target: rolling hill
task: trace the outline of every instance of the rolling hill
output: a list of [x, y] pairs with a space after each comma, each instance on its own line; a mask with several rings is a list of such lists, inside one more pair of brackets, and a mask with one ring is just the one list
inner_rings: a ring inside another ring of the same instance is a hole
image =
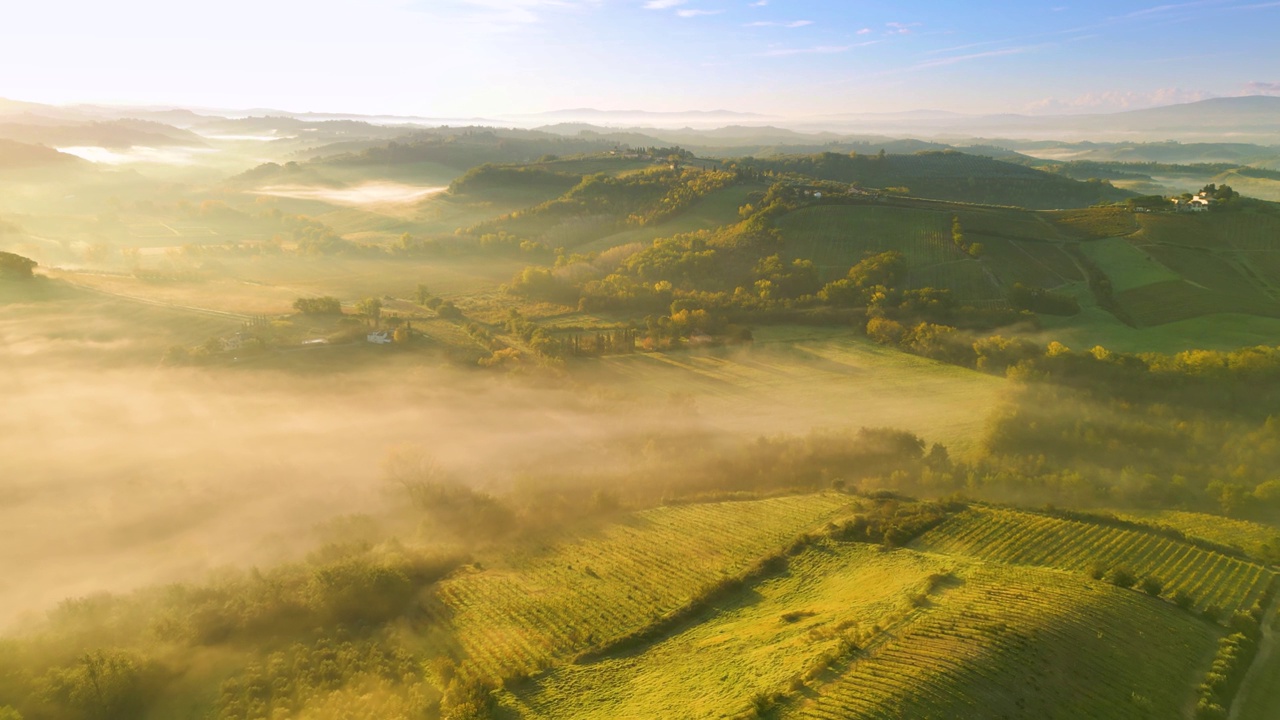
[[740, 166], [763, 172], [791, 173], [817, 179], [841, 182], [876, 188], [904, 187], [904, 193], [915, 197], [962, 202], [1016, 206], [1032, 209], [1046, 209], [1083, 207], [1106, 201], [1122, 200], [1133, 195], [1104, 183], [1075, 181], [992, 158], [953, 151], [926, 151], [907, 155], [865, 155], [829, 153], [805, 156], [784, 156], [765, 159], [744, 159], [737, 161]]
[[[79, 709], [67, 695], [26, 696], [54, 677], [74, 688], [83, 661], [64, 654], [98, 627], [99, 682], [134, 682], [111, 706], [132, 708], [133, 717], [161, 717], [180, 708], [225, 719], [286, 715], [327, 718], [367, 695], [361, 712], [441, 714], [445, 717], [689, 717], [871, 718], [892, 717], [1189, 717], [1225, 627], [1171, 601], [1175, 586], [1234, 607], [1261, 599], [1275, 579], [1271, 570], [1135, 526], [1123, 531], [1084, 520], [1067, 521], [1012, 511], [823, 493], [761, 500], [683, 505], [648, 510], [449, 569], [406, 548], [312, 560], [313, 564], [201, 588], [181, 587], [69, 604], [52, 614], [47, 628], [9, 640], [0, 667], [0, 699], [33, 719]], [[1085, 566], [1090, 556], [1167, 574], [1168, 587], [1144, 593], [1090, 577]], [[292, 622], [275, 626], [287, 641], [256, 648], [235, 640], [290, 605]], [[339, 634], [303, 632], [313, 614], [339, 613]], [[898, 537], [925, 532], [906, 549], [877, 537]], [[378, 586], [379, 604], [351, 604]], [[1052, 523], [1075, 523], [1065, 537]], [[1209, 574], [1226, 590], [1209, 590]]]

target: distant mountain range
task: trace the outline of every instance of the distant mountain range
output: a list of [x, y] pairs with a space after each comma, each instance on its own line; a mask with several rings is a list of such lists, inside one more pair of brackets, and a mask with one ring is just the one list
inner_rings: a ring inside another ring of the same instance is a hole
[[[271, 157], [287, 160], [373, 148], [393, 140], [412, 140], [416, 135], [477, 127], [518, 128], [561, 137], [585, 137], [628, 145], [678, 145], [709, 155], [760, 155], [818, 152], [876, 152], [882, 148], [891, 153], [979, 146], [992, 157], [1008, 150], [1061, 159], [1159, 159], [1166, 162], [1235, 161], [1273, 166], [1280, 151], [1280, 97], [1249, 96], [1217, 99], [1119, 113], [1039, 116], [1017, 115], [968, 115], [930, 110], [884, 113], [851, 113], [791, 119], [721, 109], [672, 112], [578, 108], [499, 118], [438, 118], [282, 111], [274, 109], [234, 110], [170, 107], [57, 106], [0, 99], [0, 139], [51, 147], [98, 146], [112, 148], [180, 146], [197, 147], [229, 142], [261, 141]], [[1191, 155], [1176, 147], [1132, 150], [1127, 156], [1078, 146], [1082, 143], [1161, 144], [1211, 144]]]
[[1280, 98], [1264, 95], [1213, 99], [1189, 103], [1114, 113], [1033, 116], [1014, 114], [970, 115], [927, 109], [887, 113], [846, 113], [808, 117], [788, 118], [723, 110], [674, 112], [608, 111], [591, 108], [569, 109], [531, 115], [511, 116], [514, 121], [547, 120], [557, 121], [543, 128], [557, 131], [563, 125], [586, 124], [639, 131], [665, 130], [726, 131], [734, 127], [739, 137], [764, 134], [779, 137], [783, 132], [801, 133], [812, 139], [815, 134], [825, 133], [838, 136], [874, 134], [923, 138], [961, 138], [1008, 137], [1032, 140], [1163, 141], [1227, 141], [1280, 145]]

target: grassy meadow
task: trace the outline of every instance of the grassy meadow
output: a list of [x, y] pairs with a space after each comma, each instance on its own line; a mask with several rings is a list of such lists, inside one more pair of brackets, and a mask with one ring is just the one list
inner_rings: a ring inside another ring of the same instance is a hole
[[761, 328], [750, 347], [650, 353], [605, 358], [582, 372], [606, 384], [633, 388], [644, 396], [687, 404], [687, 410], [708, 418], [731, 418], [734, 426], [745, 425], [756, 433], [769, 434], [771, 429], [798, 432], [853, 426], [884, 426], [908, 428], [933, 442], [941, 442], [961, 453], [974, 445], [982, 430], [985, 416], [1000, 400], [1002, 383], [982, 374], [889, 350], [852, 333], [814, 328]]

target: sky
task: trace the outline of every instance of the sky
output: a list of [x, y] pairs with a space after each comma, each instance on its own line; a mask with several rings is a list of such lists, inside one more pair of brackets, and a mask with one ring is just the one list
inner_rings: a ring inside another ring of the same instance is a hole
[[1108, 112], [1225, 96], [1280, 93], [1280, 1], [1106, 2], [868, 2], [857, 0], [115, 0], [45, 0], [7, 4], [0, 30], [0, 98], [62, 104], [81, 102], [410, 115], [445, 118], [528, 114], [571, 108], [673, 112], [720, 109], [784, 117], [929, 109], [975, 114]]

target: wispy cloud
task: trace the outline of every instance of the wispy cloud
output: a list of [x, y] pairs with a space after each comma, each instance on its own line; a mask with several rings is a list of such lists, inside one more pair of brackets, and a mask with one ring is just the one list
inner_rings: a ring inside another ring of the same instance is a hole
[[968, 54], [941, 58], [916, 64], [912, 69], [919, 69], [944, 66], [988, 58], [1028, 53], [1043, 46], [1039, 45], [1028, 45]]
[[887, 34], [911, 34], [914, 27], [919, 27], [922, 23], [916, 22], [910, 23], [890, 22], [885, 24], [888, 29], [884, 32]]
[[601, 0], [446, 0], [441, 8], [438, 4], [419, 9], [427, 11], [450, 8], [459, 14], [457, 19], [476, 25], [499, 29], [515, 25], [526, 25], [539, 22], [546, 11], [566, 11], [598, 7]]
[[798, 20], [789, 22], [769, 21], [759, 21], [746, 23], [744, 27], [773, 27], [796, 28], [812, 25], [814, 21], [806, 20]]
[[860, 29], [855, 33], [858, 35], [864, 35], [872, 33], [873, 31], [871, 28], [865, 27]]
[[1131, 19], [1170, 14], [1188, 10], [1225, 4], [1227, 0], [1197, 0], [1190, 2], [1159, 5], [1134, 11], [1118, 16], [1118, 19]]
[[803, 48], [774, 48], [758, 54], [759, 57], [780, 57], [815, 54], [836, 54], [846, 52], [852, 49], [875, 44], [879, 42], [879, 40], [840, 46], [815, 46]]
[[763, 7], [768, 5], [768, 0], [757, 0], [757, 1], [749, 3], [749, 7]]
[[681, 5], [685, 4], [688, 0], [648, 0], [643, 7], [650, 10], [659, 10], [672, 8]]
[[723, 10], [688, 9], [681, 9], [676, 11], [676, 16], [683, 18], [688, 18], [721, 14]]
[[769, 50], [759, 54], [762, 57], [780, 57], [807, 54], [833, 54], [845, 52], [851, 49], [852, 45], [844, 46], [818, 46], [806, 48], [781, 48]]
[[1247, 94], [1264, 94], [1268, 95], [1275, 94], [1280, 94], [1280, 82], [1267, 82], [1253, 81], [1245, 84], [1244, 89]]

